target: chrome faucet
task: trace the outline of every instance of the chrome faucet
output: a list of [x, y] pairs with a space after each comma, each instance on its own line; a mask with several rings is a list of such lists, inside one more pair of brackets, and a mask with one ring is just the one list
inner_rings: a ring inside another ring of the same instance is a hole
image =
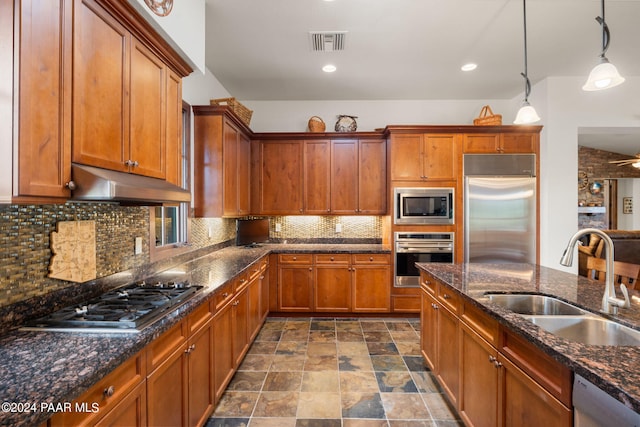
[[630, 304], [628, 291], [625, 284], [620, 284], [624, 299], [618, 298], [616, 296], [614, 278], [614, 247], [613, 242], [609, 236], [601, 230], [593, 228], [587, 228], [578, 231], [571, 238], [560, 260], [560, 264], [564, 266], [570, 266], [572, 263], [574, 250], [577, 243], [580, 238], [587, 234], [597, 234], [602, 238], [606, 246], [605, 258], [606, 262], [605, 283], [605, 290], [602, 300], [602, 312], [610, 314], [617, 314], [618, 307], [629, 308]]

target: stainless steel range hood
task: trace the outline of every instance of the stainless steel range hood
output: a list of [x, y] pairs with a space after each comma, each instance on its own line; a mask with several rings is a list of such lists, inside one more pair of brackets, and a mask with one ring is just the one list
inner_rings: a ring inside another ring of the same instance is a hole
[[165, 202], [190, 202], [190, 192], [163, 180], [126, 173], [108, 170], [79, 164], [72, 164], [72, 176], [75, 187], [72, 191], [72, 200], [85, 201], [115, 201], [134, 204], [159, 204]]

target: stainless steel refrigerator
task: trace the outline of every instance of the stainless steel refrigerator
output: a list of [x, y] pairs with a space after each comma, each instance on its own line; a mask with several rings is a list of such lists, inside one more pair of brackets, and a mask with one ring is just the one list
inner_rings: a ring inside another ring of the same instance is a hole
[[536, 201], [535, 154], [465, 154], [464, 159], [464, 207], [465, 211], [464, 236], [464, 262], [493, 263], [506, 263], [525, 262], [536, 263], [537, 212]]

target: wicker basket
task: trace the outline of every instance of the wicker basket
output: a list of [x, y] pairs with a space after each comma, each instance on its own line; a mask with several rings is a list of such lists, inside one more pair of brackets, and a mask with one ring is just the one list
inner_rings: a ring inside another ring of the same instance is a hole
[[312, 116], [309, 120], [308, 123], [308, 127], [310, 132], [324, 132], [326, 128], [326, 126], [324, 122], [321, 117], [316, 116]]
[[478, 117], [474, 119], [473, 124], [477, 126], [497, 126], [502, 124], [502, 116], [498, 114], [493, 114], [493, 113], [489, 105], [482, 106], [482, 108]]
[[233, 97], [229, 98], [211, 99], [210, 101], [210, 105], [228, 106], [242, 121], [244, 123], [249, 126], [251, 119], [253, 111], [249, 109], [243, 105]]

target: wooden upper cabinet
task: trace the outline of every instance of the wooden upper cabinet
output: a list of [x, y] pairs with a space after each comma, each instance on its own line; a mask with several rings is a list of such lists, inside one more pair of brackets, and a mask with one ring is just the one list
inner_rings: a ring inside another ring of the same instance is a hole
[[456, 165], [458, 140], [461, 137], [457, 134], [401, 134], [391, 136], [391, 180], [417, 181], [430, 180], [455, 180], [457, 171]]
[[335, 214], [354, 214], [358, 212], [358, 140], [332, 140], [331, 145], [331, 212]]
[[463, 147], [463, 153], [535, 153], [538, 145], [538, 133], [526, 133], [521, 133], [470, 134], [464, 134]]
[[260, 214], [288, 214], [303, 213], [303, 142], [295, 139], [294, 141], [264, 141], [260, 146], [261, 151], [260, 180], [261, 190], [259, 204]]
[[165, 106], [166, 94], [166, 80], [167, 68], [157, 56], [139, 42], [132, 38], [131, 42], [130, 85], [130, 124], [129, 153], [128, 158], [133, 164], [131, 171], [138, 174], [159, 178], [165, 178], [166, 120]]
[[[74, 48], [73, 107], [74, 112], [72, 161], [103, 168], [165, 179], [169, 169], [169, 180], [175, 183], [180, 175], [176, 163], [176, 141], [181, 138], [181, 77], [167, 63], [161, 47], [153, 46], [134, 37], [128, 27], [115, 18], [93, 0], [75, 1], [73, 41]], [[126, 7], [115, 3], [111, 7], [121, 8]]]
[[331, 170], [330, 166], [331, 162], [331, 144], [329, 140], [309, 140], [304, 142], [304, 202], [305, 212], [309, 214], [328, 214], [331, 210]]
[[[70, 181], [71, 119], [71, 65], [72, 53], [71, 29], [72, 1], [40, 2], [28, 0], [14, 3], [19, 25], [16, 29], [16, 36], [19, 42], [17, 55], [20, 70], [18, 100], [19, 142], [17, 170], [18, 174], [18, 188], [13, 190], [13, 196], [69, 197], [69, 190], [64, 185]], [[8, 2], [2, 9], [2, 15], [11, 16], [11, 7]], [[12, 56], [8, 53], [6, 57], [10, 62]], [[12, 69], [9, 61], [6, 69]], [[5, 46], [13, 46], [10, 41]], [[9, 10], [3, 10], [8, 5]]]
[[124, 163], [128, 160], [129, 128], [129, 105], [128, 101], [129, 83], [130, 34], [124, 27], [92, 0], [74, 1], [74, 36], [73, 41], [74, 53], [73, 104], [74, 117], [73, 124], [73, 147], [72, 158], [74, 162], [125, 172], [130, 168]]
[[383, 139], [367, 140], [364, 139], [359, 141], [358, 184], [358, 213], [367, 215], [374, 214], [387, 214], [387, 196], [386, 141]]
[[248, 130], [239, 124], [222, 110], [215, 107], [194, 107], [194, 199], [195, 215], [199, 217], [235, 217], [248, 215], [250, 211], [250, 139], [246, 134]]
[[182, 137], [183, 133], [182, 118], [182, 80], [180, 76], [169, 70], [167, 75], [166, 120], [166, 180], [171, 183], [178, 186], [183, 186], [183, 156], [187, 154], [182, 152], [183, 145]]

